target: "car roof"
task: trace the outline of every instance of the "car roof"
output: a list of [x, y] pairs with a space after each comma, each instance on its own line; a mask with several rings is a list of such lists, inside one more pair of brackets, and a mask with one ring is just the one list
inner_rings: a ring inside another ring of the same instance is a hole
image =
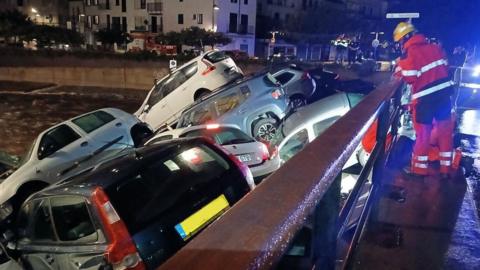
[[81, 173], [50, 186], [34, 194], [30, 199], [54, 195], [70, 194], [83, 195], [89, 195], [92, 189], [99, 187], [106, 188], [125, 178], [125, 176], [131, 174], [145, 163], [150, 161], [152, 157], [156, 156], [173, 148], [192, 143], [196, 143], [200, 142], [205, 143], [209, 141], [200, 137], [194, 137], [192, 138], [182, 138], [164, 141], [154, 144], [136, 149], [124, 155], [100, 164], [91, 170]]
[[289, 116], [283, 123], [282, 131], [287, 135], [301, 126], [320, 117], [325, 113], [336, 109], [340, 105], [349, 107], [347, 93], [337, 93], [300, 108], [295, 112]]

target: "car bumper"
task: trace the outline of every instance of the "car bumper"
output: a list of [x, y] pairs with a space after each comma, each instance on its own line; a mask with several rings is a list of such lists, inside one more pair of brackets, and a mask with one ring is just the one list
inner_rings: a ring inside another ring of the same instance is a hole
[[251, 171], [254, 178], [256, 184], [257, 184], [264, 178], [273, 172], [277, 170], [280, 166], [280, 160], [278, 156], [278, 155], [274, 158], [266, 161], [260, 165], [254, 166], [249, 167], [250, 171]]

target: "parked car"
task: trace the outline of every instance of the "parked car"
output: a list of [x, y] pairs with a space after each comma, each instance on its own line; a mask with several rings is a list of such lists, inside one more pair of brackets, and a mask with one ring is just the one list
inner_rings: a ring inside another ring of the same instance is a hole
[[272, 142], [273, 145], [277, 145], [281, 163], [285, 162], [303, 149], [306, 145], [312, 141], [362, 100], [365, 95], [352, 93], [338, 93], [301, 108], [287, 118], [282, 124], [275, 138]]
[[0, 183], [0, 220], [3, 220], [14, 211], [18, 210], [19, 206], [29, 195], [89, 166], [94, 166], [95, 162], [113, 157], [126, 149], [143, 144], [143, 139], [152, 134], [151, 129], [132, 115], [118, 109], [106, 108], [84, 114], [63, 122], [43, 131], [34, 141], [18, 169]]
[[64, 270], [85, 269], [154, 269], [171, 256], [254, 188], [252, 177], [247, 167], [203, 138], [190, 138], [167, 141], [151, 146], [138, 149], [132, 153], [101, 164], [91, 171], [45, 189], [31, 196], [22, 206], [16, 226], [17, 232], [13, 239], [9, 239], [25, 264], [33, 269], [60, 269]]
[[219, 124], [209, 124], [205, 125], [201, 125], [184, 128], [175, 129], [158, 134], [147, 141], [146, 145], [153, 144], [166, 140], [177, 138], [202, 136], [210, 139], [223, 147], [229, 152], [236, 156], [239, 160], [247, 165], [251, 171], [256, 183], [277, 169], [280, 161], [276, 151], [269, 152], [266, 144], [257, 141], [236, 127], [231, 125]]
[[289, 99], [292, 108], [298, 108], [307, 104], [307, 102], [311, 96], [315, 93], [316, 88], [316, 84], [315, 80], [311, 77], [308, 71], [305, 71], [295, 65], [289, 65], [285, 66], [277, 67], [270, 71], [276, 79], [283, 87]]
[[212, 123], [227, 124], [234, 126], [260, 141], [270, 141], [273, 137], [276, 131], [278, 125], [289, 109], [288, 100], [279, 82], [269, 73], [263, 72], [254, 76], [237, 81], [225, 86], [210, 95], [203, 98], [184, 111], [180, 117], [178, 122], [177, 127], [186, 127], [196, 125]]
[[235, 61], [246, 61], [250, 58], [247, 52], [240, 50], [228, 50], [224, 52], [231, 57]]
[[243, 74], [241, 70], [230, 57], [223, 52], [213, 50], [200, 55], [177, 69], [157, 82], [150, 91], [145, 100], [135, 115], [155, 129], [164, 124], [172, 124], [178, 119], [183, 109], [199, 98], [210, 93], [216, 89], [243, 76]]

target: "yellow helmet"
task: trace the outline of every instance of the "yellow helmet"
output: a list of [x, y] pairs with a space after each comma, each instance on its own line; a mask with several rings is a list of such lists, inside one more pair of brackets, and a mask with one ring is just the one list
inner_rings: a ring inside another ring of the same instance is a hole
[[413, 32], [416, 30], [415, 28], [411, 23], [407, 22], [400, 22], [395, 29], [393, 33], [393, 37], [395, 42], [399, 42], [402, 38], [408, 34]]

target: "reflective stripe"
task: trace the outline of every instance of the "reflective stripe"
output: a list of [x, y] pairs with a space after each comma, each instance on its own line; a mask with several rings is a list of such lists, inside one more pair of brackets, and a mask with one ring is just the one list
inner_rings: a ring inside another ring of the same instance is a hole
[[448, 82], [443, 83], [426, 89], [412, 95], [412, 100], [428, 95], [446, 88], [451, 86], [453, 83], [452, 81], [448, 81]]
[[428, 169], [426, 168], [428, 168], [428, 164], [418, 163], [414, 163], [414, 166], [418, 168]]
[[452, 161], [440, 160], [440, 165], [443, 166], [451, 166], [452, 163], [450, 162]]
[[442, 157], [452, 157], [452, 152], [439, 152], [439, 156]]
[[405, 76], [414, 76], [418, 77], [419, 75], [419, 71], [415, 70], [402, 70], [402, 75]]
[[419, 161], [428, 161], [428, 156], [418, 156], [415, 158]]
[[447, 65], [448, 64], [446, 60], [445, 59], [441, 59], [436, 61], [435, 61], [429, 64], [424, 66], [421, 68], [418, 76], [422, 75], [421, 74], [426, 72], [438, 66], [445, 65]]

